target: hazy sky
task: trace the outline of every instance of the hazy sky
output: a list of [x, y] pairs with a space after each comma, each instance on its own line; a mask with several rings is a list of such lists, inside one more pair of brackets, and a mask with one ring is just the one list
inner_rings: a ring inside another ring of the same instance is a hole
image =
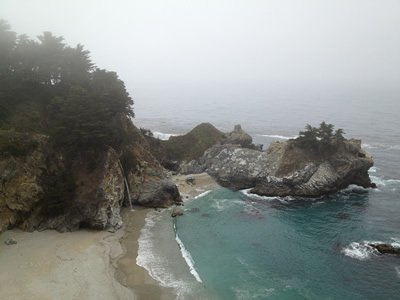
[[93, 61], [100, 67], [118, 72], [130, 90], [135, 84], [152, 83], [191, 83], [236, 84], [245, 83], [287, 88], [299, 86], [316, 87], [326, 86], [335, 87], [358, 86], [396, 92], [400, 91], [400, 0], [213, 0], [115, 0], [111, 1], [87, 0], [50, 1], [46, 0], [0, 0], [0, 18], [7, 20], [18, 34], [26, 33], [33, 38], [45, 31], [49, 31], [58, 36], [64, 36], [68, 45], [82, 44], [91, 52]]

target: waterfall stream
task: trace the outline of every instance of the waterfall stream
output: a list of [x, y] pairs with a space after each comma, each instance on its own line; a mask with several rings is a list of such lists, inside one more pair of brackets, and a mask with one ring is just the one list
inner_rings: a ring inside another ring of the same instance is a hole
[[119, 159], [118, 160], [119, 164], [123, 175], [126, 188], [128, 194], [129, 204], [130, 202], [130, 207], [131, 211], [134, 211], [132, 207], [132, 199], [131, 201], [130, 191], [127, 179], [126, 180], [126, 176], [124, 170], [124, 169]]

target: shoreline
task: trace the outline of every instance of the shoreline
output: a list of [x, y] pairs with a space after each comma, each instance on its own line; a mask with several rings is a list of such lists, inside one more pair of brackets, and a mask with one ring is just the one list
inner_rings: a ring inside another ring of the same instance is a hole
[[139, 238], [146, 221], [146, 217], [149, 212], [154, 211], [154, 209], [137, 206], [133, 206], [134, 211], [133, 212], [128, 208], [121, 209], [121, 214], [124, 224], [122, 228], [124, 233], [119, 240], [123, 250], [123, 252], [116, 261], [116, 265], [115, 277], [118, 282], [129, 289], [134, 292], [138, 299], [175, 299], [173, 289], [171, 288], [161, 286], [159, 282], [152, 278], [149, 274], [146, 269], [138, 265], [136, 261], [138, 255], [139, 243]]
[[[154, 211], [154, 209], [135, 206], [133, 213], [128, 209], [123, 209], [121, 213], [124, 223], [123, 229], [124, 234], [119, 240], [123, 248], [123, 252], [117, 261], [117, 266], [115, 274], [116, 278], [121, 284], [134, 292], [138, 297], [138, 299], [161, 299], [163, 300], [176, 299], [176, 292], [175, 288], [162, 286], [160, 282], [151, 277], [148, 271], [137, 264], [136, 260], [138, 256], [139, 244], [139, 239], [141, 235], [141, 231], [145, 225], [146, 221], [146, 217], [148, 213]], [[172, 177], [175, 182], [182, 197], [185, 202], [192, 200], [197, 196], [209, 190], [217, 188], [218, 184], [206, 173], [201, 174], [179, 175]], [[191, 185], [185, 182], [188, 177], [195, 177], [195, 184]], [[171, 240], [172, 243], [178, 243], [174, 240]]]
[[[141, 230], [145, 226], [147, 214], [155, 209], [135, 206], [132, 213], [129, 208], [122, 208], [121, 213], [124, 223], [123, 227], [114, 233], [87, 229], [80, 229], [74, 232], [60, 233], [54, 230], [46, 230], [42, 232], [26, 232], [16, 229], [5, 231], [0, 236], [0, 283], [8, 288], [1, 291], [1, 299], [74, 299], [78, 300], [103, 299], [160, 299], [165, 300], [176, 299], [176, 292], [174, 288], [162, 286], [159, 282], [152, 278], [146, 269], [138, 265], [136, 261], [138, 253]], [[207, 175], [203, 174], [173, 176], [184, 202], [192, 200], [197, 196], [207, 191], [218, 187], [217, 183]], [[9, 238], [16, 240], [18, 244], [10, 245], [3, 244]], [[185, 183], [188, 177], [196, 178], [196, 183], [192, 185]], [[176, 243], [175, 239], [171, 239], [170, 243]]]
[[[193, 199], [198, 196], [205, 192], [216, 189], [219, 186], [214, 179], [213, 179], [206, 173], [202, 173], [198, 174], [178, 175], [172, 177], [177, 186], [179, 191], [182, 196], [184, 202]], [[186, 182], [186, 178], [195, 178], [195, 184], [191, 185]]]

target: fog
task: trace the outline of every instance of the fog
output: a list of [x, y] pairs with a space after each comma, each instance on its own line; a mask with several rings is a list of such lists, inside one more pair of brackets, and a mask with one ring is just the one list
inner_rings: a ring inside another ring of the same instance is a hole
[[200, 0], [186, 1], [182, 0], [98, 1], [0, 0], [0, 18], [7, 20], [18, 34], [27, 33], [32, 39], [44, 31], [50, 31], [55, 35], [64, 37], [67, 44], [74, 46], [80, 42], [89, 50], [96, 65], [117, 72], [125, 82], [129, 91], [146, 84], [163, 85], [257, 85], [266, 88], [287, 90], [318, 89], [363, 90], [400, 96], [400, 1], [396, 0], [262, 0]]

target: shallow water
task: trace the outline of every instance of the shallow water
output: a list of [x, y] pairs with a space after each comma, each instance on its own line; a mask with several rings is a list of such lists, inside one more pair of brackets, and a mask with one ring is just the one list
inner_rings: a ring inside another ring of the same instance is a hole
[[[400, 110], [400, 103], [392, 98], [366, 96], [362, 97], [338, 96], [291, 97], [277, 93], [272, 95], [260, 89], [249, 91], [241, 88], [216, 91], [195, 89], [181, 93], [172, 88], [155, 90], [143, 88], [138, 91], [136, 100], [137, 114], [136, 124], [164, 134], [183, 134], [201, 122], [209, 121], [222, 131], [230, 131], [237, 122], [252, 135], [254, 142], [267, 145], [274, 140], [283, 140], [297, 135], [307, 123], [317, 126], [323, 120], [345, 130], [347, 138], [357, 137], [362, 139], [364, 149], [374, 156], [375, 166], [370, 171], [371, 178], [379, 187], [373, 191], [352, 186], [336, 194], [313, 201], [291, 198], [260, 197], [249, 195], [248, 191], [236, 191], [220, 188], [185, 205], [185, 215], [175, 220], [176, 232], [185, 249], [182, 253], [188, 257], [192, 272], [180, 253], [168, 250], [168, 245], [159, 243], [166, 231], [172, 237], [174, 228], [168, 213], [164, 213], [161, 221], [148, 220], [147, 227], [141, 237], [143, 245], [148, 241], [156, 245], [140, 252], [138, 256], [151, 255], [163, 257], [164, 263], [159, 269], [183, 284], [176, 289], [203, 299], [400, 299], [400, 258], [393, 256], [380, 256], [367, 244], [376, 241], [399, 245], [400, 240], [400, 122], [397, 115]], [[155, 234], [146, 237], [146, 230]], [[189, 104], [184, 99], [195, 100]]]

